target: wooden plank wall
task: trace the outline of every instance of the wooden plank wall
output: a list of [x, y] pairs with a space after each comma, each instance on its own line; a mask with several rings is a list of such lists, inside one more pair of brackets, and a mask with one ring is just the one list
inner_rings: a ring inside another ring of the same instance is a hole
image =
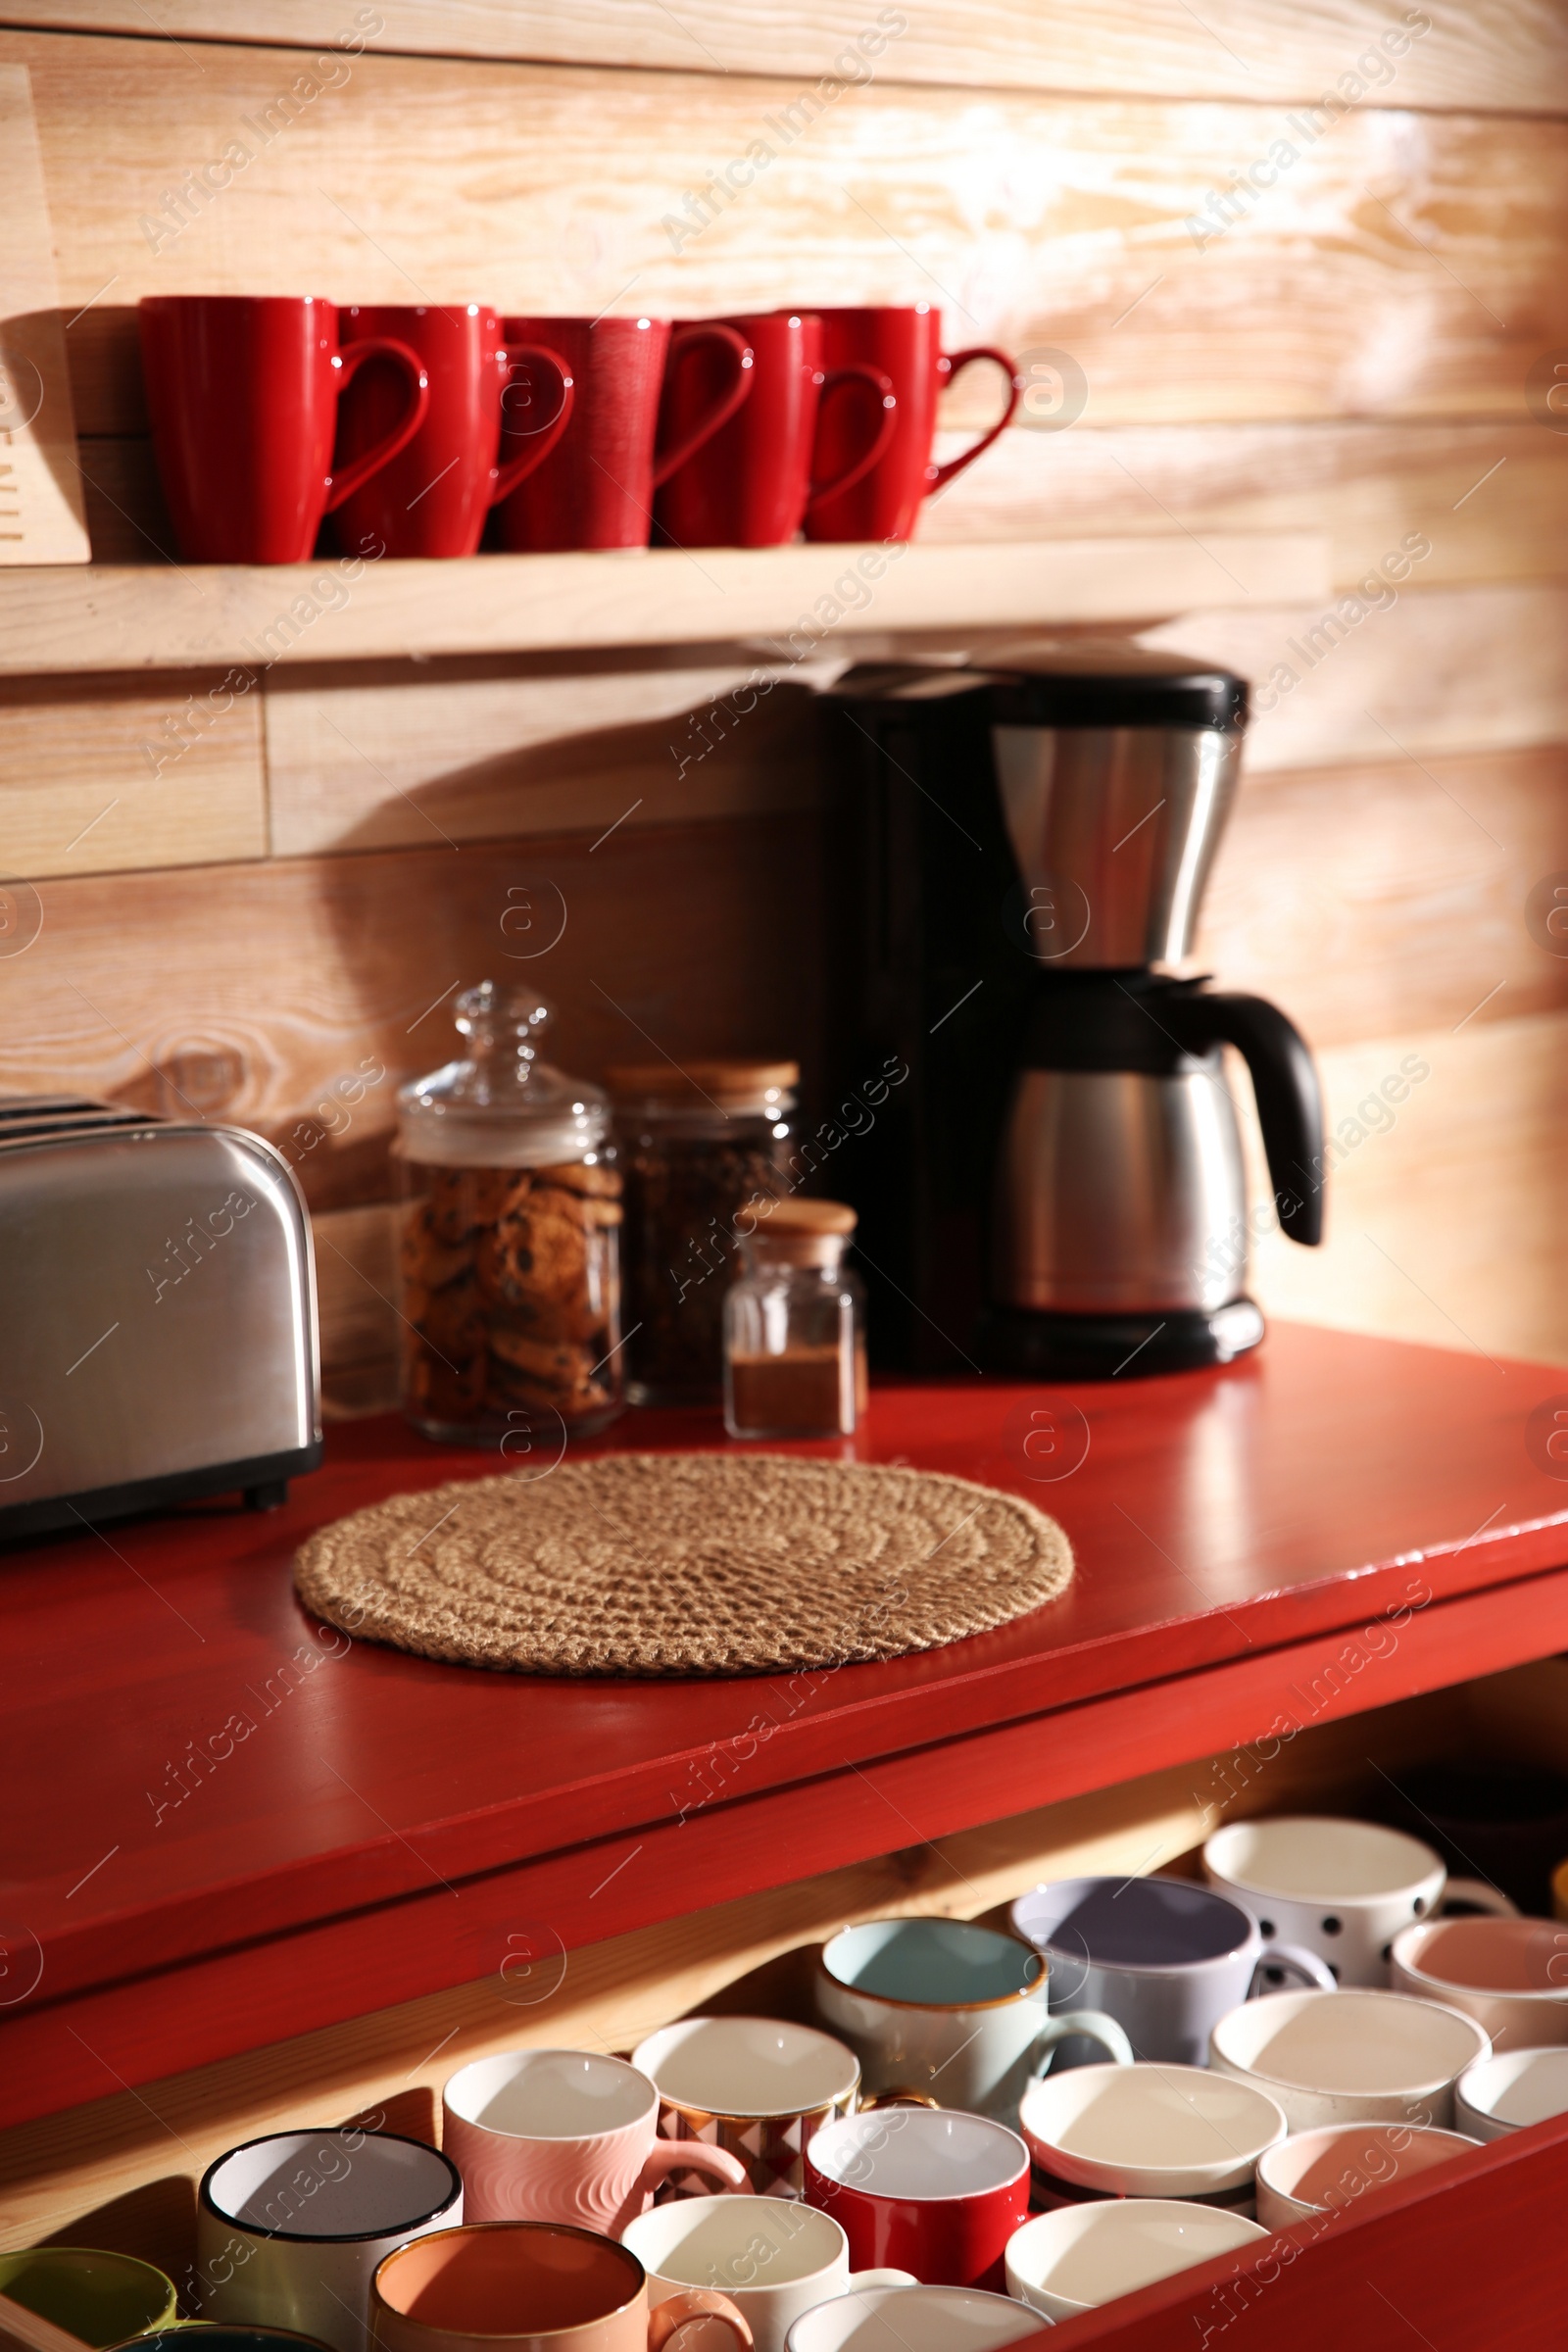
[[[149, 291], [316, 291], [343, 301], [487, 300], [534, 312], [646, 308], [690, 316], [791, 302], [932, 299], [954, 343], [998, 340], [1021, 353], [1030, 389], [1021, 422], [929, 511], [924, 535], [952, 543], [1125, 531], [1326, 530], [1345, 602], [1333, 613], [1260, 610], [1240, 583], [1230, 608], [1173, 617], [1158, 638], [1235, 660], [1261, 687], [1248, 781], [1209, 901], [1202, 964], [1286, 1005], [1319, 1052], [1340, 1137], [1324, 1254], [1263, 1242], [1259, 1292], [1279, 1311], [1494, 1351], [1568, 1350], [1557, 1182], [1568, 1140], [1568, 964], [1526, 911], [1537, 882], [1568, 866], [1568, 442], [1542, 402], [1568, 345], [1568, 22], [1556, 0], [1213, 0], [1200, 14], [1173, 0], [905, 1], [682, 0], [481, 0], [455, 13], [434, 0], [161, 0], [156, 20], [129, 0], [38, 0], [0, 11], [0, 59], [32, 74], [96, 556], [126, 564], [168, 555], [135, 363], [134, 302]], [[0, 861], [43, 919], [32, 945], [0, 960], [0, 1087], [79, 1084], [123, 1100], [234, 1114], [284, 1140], [317, 1208], [330, 1393], [345, 1409], [384, 1395], [389, 1345], [385, 1144], [395, 1081], [444, 1053], [444, 994], [502, 962], [519, 891], [565, 930], [524, 972], [560, 1001], [562, 1056], [588, 1072], [628, 1049], [797, 1051], [814, 1044], [817, 899], [809, 695], [794, 684], [694, 762], [692, 718], [751, 667], [751, 651], [723, 646], [669, 655], [385, 665], [289, 674], [197, 724], [208, 676], [23, 681], [0, 689]], [[219, 194], [197, 202], [189, 178], [238, 135], [255, 150]], [[993, 395], [977, 368], [951, 399], [944, 446], [956, 447]], [[385, 1070], [345, 1124], [332, 1082], [368, 1061]], [[768, 152], [732, 201], [702, 197], [727, 160]], [[1386, 1120], [1370, 1099], [1413, 1058], [1425, 1070]]]

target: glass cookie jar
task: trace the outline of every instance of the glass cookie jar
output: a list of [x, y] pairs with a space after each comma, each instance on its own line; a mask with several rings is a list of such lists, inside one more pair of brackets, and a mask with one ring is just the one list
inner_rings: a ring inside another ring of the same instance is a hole
[[531, 992], [508, 992], [486, 981], [457, 998], [456, 1023], [466, 1053], [399, 1092], [401, 1402], [412, 1424], [431, 1439], [491, 1445], [520, 1455], [563, 1424], [568, 1433], [600, 1428], [620, 1410], [619, 1284], [620, 1177], [615, 1166], [608, 1101], [600, 1091], [539, 1060], [539, 1043], [553, 1008]]

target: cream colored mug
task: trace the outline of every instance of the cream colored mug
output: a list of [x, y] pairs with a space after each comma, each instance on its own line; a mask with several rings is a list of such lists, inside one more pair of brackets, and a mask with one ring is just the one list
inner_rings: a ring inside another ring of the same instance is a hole
[[1238, 2253], [1268, 2233], [1247, 2217], [1180, 2200], [1132, 2199], [1064, 2207], [1033, 2218], [1014, 2234], [1005, 2253], [1007, 2291], [1032, 2310], [1061, 2322], [1224, 2254]]
[[1362, 2197], [1474, 2152], [1476, 2140], [1457, 2132], [1402, 2124], [1343, 2124], [1295, 2134], [1267, 2152], [1257, 2166], [1257, 2220], [1273, 2231], [1321, 2212], [1353, 2208]]
[[1498, 2049], [1568, 2042], [1568, 1927], [1549, 1921], [1502, 1917], [1446, 1919], [1408, 1927], [1394, 1939], [1390, 1979], [1394, 1989], [1459, 2009], [1476, 2019]]
[[1460, 2079], [1454, 2091], [1455, 2128], [1479, 2141], [1488, 2141], [1568, 2111], [1568, 2048], [1560, 2044], [1545, 2047], [1510, 2049], [1477, 2062]]
[[1491, 2051], [1482, 2027], [1458, 2010], [1388, 1991], [1352, 1989], [1269, 1994], [1234, 2010], [1214, 2027], [1210, 2040], [1211, 2066], [1261, 2087], [1284, 2111], [1293, 2132], [1340, 2123], [1388, 2122], [1451, 2127], [1454, 2083], [1467, 2067]]
[[758, 2352], [782, 2352], [788, 2329], [803, 2313], [845, 2293], [882, 2285], [913, 2286], [912, 2274], [886, 2268], [852, 2274], [845, 2231], [831, 2216], [799, 2202], [775, 2196], [727, 2195], [677, 2199], [658, 2206], [629, 2224], [621, 2240], [645, 2264], [653, 2308], [692, 2287], [727, 2294], [750, 2324]]

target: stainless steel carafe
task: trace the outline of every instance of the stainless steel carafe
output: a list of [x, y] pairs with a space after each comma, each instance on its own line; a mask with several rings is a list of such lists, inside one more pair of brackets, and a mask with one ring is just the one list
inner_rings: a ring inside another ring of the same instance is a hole
[[994, 1363], [1050, 1374], [1143, 1371], [1229, 1359], [1262, 1336], [1262, 1318], [1246, 1292], [1250, 1218], [1241, 1139], [1222, 1049], [1239, 1048], [1251, 1077], [1274, 1193], [1271, 1221], [1307, 1246], [1321, 1239], [1322, 1119], [1315, 1072], [1303, 1042], [1283, 1014], [1259, 999], [1220, 994], [1169, 971], [1189, 955], [1204, 888], [1235, 791], [1247, 707], [1246, 682], [1221, 669], [1132, 646], [1005, 649], [992, 663], [1014, 674], [991, 688], [989, 717], [999, 795], [1020, 878], [1006, 924], [1040, 974], [997, 1163], [989, 1352]]

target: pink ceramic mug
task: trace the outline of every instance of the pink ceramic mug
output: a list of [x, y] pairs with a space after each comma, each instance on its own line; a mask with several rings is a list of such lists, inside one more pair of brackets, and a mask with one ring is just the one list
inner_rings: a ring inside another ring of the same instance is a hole
[[674, 2172], [696, 2171], [727, 2188], [745, 2188], [748, 2177], [738, 2158], [712, 2144], [658, 2138], [659, 2092], [649, 2078], [622, 2060], [575, 2050], [528, 2049], [473, 2062], [449, 2079], [443, 2093], [443, 2147], [464, 2177], [466, 2218], [472, 2222], [526, 2220], [569, 2225], [614, 2234], [647, 2206], [657, 2185]]

